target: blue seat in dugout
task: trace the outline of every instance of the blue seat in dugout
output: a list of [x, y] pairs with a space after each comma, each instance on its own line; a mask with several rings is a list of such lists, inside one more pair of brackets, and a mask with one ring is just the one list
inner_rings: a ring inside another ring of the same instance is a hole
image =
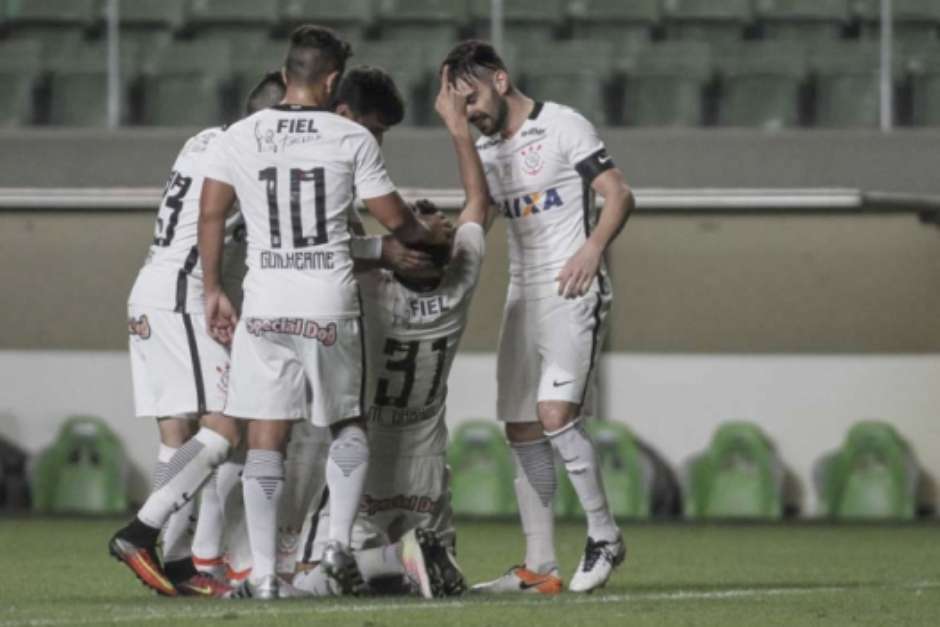
[[514, 475], [509, 451], [502, 428], [493, 420], [475, 420], [462, 423], [454, 433], [448, 453], [448, 459], [452, 476], [451, 487], [453, 508], [456, 514], [479, 516], [502, 516], [514, 514], [516, 510], [514, 490]]
[[114, 432], [99, 418], [87, 416], [76, 416], [67, 420], [60, 429], [53, 445], [41, 453], [37, 459], [33, 488], [35, 512], [47, 513], [115, 514], [128, 510], [126, 465], [126, 458], [122, 444]]

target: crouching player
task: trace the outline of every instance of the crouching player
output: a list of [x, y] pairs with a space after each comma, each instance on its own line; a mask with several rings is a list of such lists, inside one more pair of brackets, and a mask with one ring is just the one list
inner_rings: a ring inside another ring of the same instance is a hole
[[[370, 592], [402, 591], [400, 583], [425, 597], [461, 594], [466, 584], [453, 556], [454, 534], [445, 455], [447, 439], [445, 416], [448, 375], [462, 335], [483, 260], [485, 231], [490, 217], [490, 199], [482, 166], [473, 144], [463, 100], [445, 79], [435, 104], [453, 139], [467, 199], [460, 216], [452, 248], [425, 249], [444, 270], [426, 278], [407, 278], [386, 270], [371, 270], [360, 277], [370, 343], [369, 434], [372, 458], [354, 531], [354, 544], [366, 549], [353, 554]], [[329, 513], [327, 506], [319, 517], [312, 515], [306, 526], [299, 569], [293, 580], [294, 588], [315, 595], [329, 595], [363, 590], [339, 590], [317, 565], [326, 541], [323, 533]], [[419, 204], [418, 210], [435, 220], [437, 211], [428, 204]]]

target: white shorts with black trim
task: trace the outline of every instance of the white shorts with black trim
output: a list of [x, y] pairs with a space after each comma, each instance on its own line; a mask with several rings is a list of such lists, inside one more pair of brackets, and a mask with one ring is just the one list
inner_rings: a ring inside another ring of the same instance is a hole
[[497, 370], [497, 412], [499, 420], [506, 422], [533, 422], [538, 420], [537, 403], [543, 401], [565, 401], [581, 405], [581, 416], [593, 416], [595, 371], [604, 336], [605, 322], [612, 298], [595, 287], [585, 296], [571, 300], [555, 295], [539, 298], [523, 298], [518, 289], [510, 286], [501, 326]]
[[[271, 318], [248, 317], [240, 319], [233, 338], [231, 375], [225, 414], [239, 418], [265, 420], [309, 418], [315, 426], [326, 427], [344, 420], [364, 415], [365, 371], [365, 340], [361, 318], [311, 319], [297, 317]], [[312, 391], [312, 402], [308, 400], [307, 383]]]
[[129, 345], [136, 415], [143, 417], [197, 416], [211, 412], [221, 412], [225, 404], [229, 374], [229, 357], [227, 349], [212, 338], [207, 331], [204, 314], [181, 313], [149, 307], [129, 305], [128, 310]]

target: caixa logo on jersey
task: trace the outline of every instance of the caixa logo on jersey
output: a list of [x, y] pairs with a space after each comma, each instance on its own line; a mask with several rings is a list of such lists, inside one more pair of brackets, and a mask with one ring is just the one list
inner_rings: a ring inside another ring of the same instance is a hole
[[523, 218], [550, 210], [555, 207], [563, 205], [563, 201], [556, 187], [542, 192], [534, 192], [517, 197], [504, 199], [502, 203], [503, 212], [505, 217], [511, 219]]

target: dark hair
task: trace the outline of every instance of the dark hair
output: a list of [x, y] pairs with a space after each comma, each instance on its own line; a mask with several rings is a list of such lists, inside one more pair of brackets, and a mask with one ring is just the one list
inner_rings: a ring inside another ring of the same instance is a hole
[[282, 75], [280, 71], [272, 71], [265, 74], [258, 84], [250, 91], [246, 101], [246, 115], [250, 115], [262, 109], [268, 108], [277, 104], [284, 98], [286, 87]]
[[346, 104], [356, 116], [364, 116], [375, 112], [384, 126], [393, 126], [403, 121], [405, 108], [404, 101], [391, 76], [380, 68], [368, 66], [357, 66], [349, 71], [343, 78], [334, 95], [334, 105]]
[[507, 67], [493, 46], [486, 42], [479, 40], [466, 40], [457, 44], [446, 57], [442, 64], [442, 68], [448, 68], [450, 72], [450, 80], [453, 82], [459, 79], [479, 78], [480, 69], [507, 71]]
[[297, 27], [290, 35], [289, 46], [284, 66], [288, 81], [310, 85], [317, 83], [334, 71], [343, 73], [347, 59], [352, 55], [351, 47], [341, 36], [329, 28], [308, 24]]

